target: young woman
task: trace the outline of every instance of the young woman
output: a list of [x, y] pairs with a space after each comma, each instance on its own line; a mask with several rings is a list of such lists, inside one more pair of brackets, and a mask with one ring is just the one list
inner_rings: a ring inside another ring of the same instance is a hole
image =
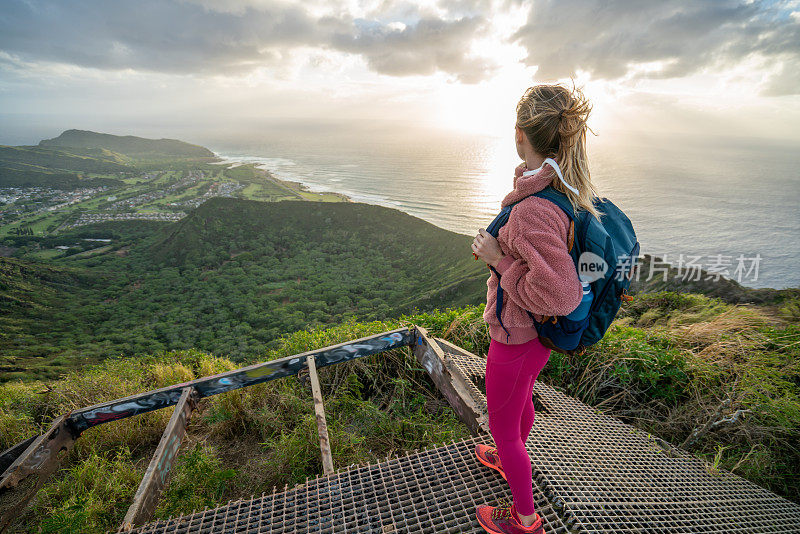
[[525, 161], [515, 169], [514, 188], [500, 203], [503, 207], [523, 198], [512, 210], [507, 223], [500, 229], [497, 240], [481, 228], [472, 245], [473, 252], [499, 273], [504, 296], [500, 324], [495, 315], [498, 278], [494, 272], [490, 273], [484, 319], [488, 325], [491, 338], [486, 365], [486, 395], [489, 424], [496, 448], [478, 444], [475, 451], [481, 463], [500, 472], [510, 485], [513, 501], [509, 507], [477, 506], [479, 523], [490, 533], [543, 533], [542, 520], [534, 510], [531, 460], [524, 446], [534, 422], [533, 385], [551, 353], [541, 344], [532, 321], [525, 310], [529, 310], [540, 321], [546, 316], [568, 315], [582, 300], [582, 286], [568, 248], [569, 219], [558, 206], [548, 200], [529, 195], [550, 185], [566, 194], [576, 210], [582, 209], [599, 216], [592, 202], [597, 193], [590, 180], [586, 151], [586, 123], [591, 107], [579, 89], [570, 90], [559, 85], [538, 85], [528, 89], [518, 103], [515, 136], [518, 155]]

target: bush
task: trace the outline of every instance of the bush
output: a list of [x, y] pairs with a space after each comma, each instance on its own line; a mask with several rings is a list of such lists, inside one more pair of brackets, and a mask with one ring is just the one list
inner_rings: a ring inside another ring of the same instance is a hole
[[[63, 469], [56, 478], [41, 489], [26, 515], [35, 517], [35, 522], [29, 522], [30, 532], [55, 533], [90, 533], [115, 531], [131, 503], [145, 469], [137, 467], [128, 448], [122, 447], [117, 449], [100, 450], [93, 448], [89, 449], [82, 460]], [[35, 531], [34, 524], [38, 527]]]
[[157, 518], [166, 518], [217, 505], [227, 492], [237, 475], [237, 470], [230, 468], [226, 468], [218, 455], [214, 446], [195, 444], [178, 458], [171, 472], [169, 483], [154, 515]]

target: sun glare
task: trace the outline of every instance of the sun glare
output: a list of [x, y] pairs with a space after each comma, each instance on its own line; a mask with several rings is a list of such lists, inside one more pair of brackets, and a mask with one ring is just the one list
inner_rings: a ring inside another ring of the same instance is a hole
[[510, 132], [504, 137], [498, 138], [486, 146], [485, 160], [486, 170], [482, 184], [484, 195], [490, 200], [493, 210], [500, 201], [513, 187], [513, 170], [521, 161], [517, 154], [512, 133]]
[[514, 102], [508, 90], [498, 83], [488, 81], [477, 85], [455, 84], [448, 84], [442, 87], [437, 95], [437, 121], [441, 127], [464, 133], [483, 134], [495, 137], [499, 136], [513, 128], [514, 120]]
[[[437, 121], [441, 127], [462, 133], [475, 134], [495, 138], [487, 144], [482, 159], [485, 165], [482, 186], [484, 197], [488, 199], [493, 210], [506, 193], [513, 188], [513, 168], [520, 162], [513, 139], [516, 104], [526, 88], [539, 82], [529, 75], [525, 80], [518, 72], [516, 77], [507, 74], [494, 80], [475, 85], [457, 84], [443, 85], [438, 94]], [[578, 77], [574, 81], [594, 106], [589, 119], [589, 127], [603, 140], [608, 140], [607, 129], [615, 127], [615, 120], [614, 103], [617, 96], [602, 83], [584, 83]], [[588, 132], [589, 144], [594, 143], [594, 136]], [[571, 80], [559, 80], [570, 87]]]
[[[535, 68], [508, 67], [489, 80], [476, 84], [444, 83], [436, 95], [436, 120], [441, 127], [457, 131], [498, 137], [510, 135], [516, 119], [515, 110], [517, 102], [527, 88], [538, 83], [562, 83], [571, 88], [572, 83], [569, 79], [552, 82], [542, 82], [535, 79]], [[589, 119], [589, 127], [595, 131], [617, 127], [612, 106], [617, 99], [612, 88], [601, 82], [588, 82], [580, 74], [574, 78], [576, 87], [582, 88], [584, 94], [594, 106]]]

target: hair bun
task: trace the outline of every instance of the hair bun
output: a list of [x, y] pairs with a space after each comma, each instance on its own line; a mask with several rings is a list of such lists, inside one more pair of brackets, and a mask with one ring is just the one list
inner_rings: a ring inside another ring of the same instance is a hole
[[[524, 131], [525, 136], [536, 153], [551, 157], [560, 166], [564, 182], [554, 182], [554, 186], [569, 197], [574, 208], [586, 210], [599, 220], [601, 216], [592, 199], [600, 195], [591, 181], [586, 150], [586, 130], [592, 130], [586, 125], [592, 106], [584, 96], [582, 90], [576, 87], [573, 79], [572, 89], [561, 84], [542, 84], [529, 87], [517, 104], [517, 117], [516, 126]], [[580, 192], [577, 195], [567, 184]]]
[[591, 131], [587, 124], [592, 107], [590, 103], [585, 97], [582, 91], [578, 88], [573, 87], [567, 97], [567, 105], [559, 113], [560, 119], [566, 114], [569, 120], [559, 122], [558, 133], [562, 143], [572, 147], [579, 139], [584, 136], [587, 129]]

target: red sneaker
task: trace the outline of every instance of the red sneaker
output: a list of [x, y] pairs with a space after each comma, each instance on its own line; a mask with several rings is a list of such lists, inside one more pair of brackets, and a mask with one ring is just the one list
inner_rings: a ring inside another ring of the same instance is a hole
[[511, 506], [495, 507], [484, 505], [478, 506], [476, 510], [478, 520], [480, 524], [488, 533], [495, 534], [545, 534], [541, 517], [537, 513], [534, 522], [531, 526], [526, 527], [520, 521], [513, 503]]
[[507, 480], [502, 467], [501, 461], [497, 453], [497, 449], [483, 444], [476, 444], [475, 450], [477, 458], [483, 464], [498, 471], [505, 480]]

